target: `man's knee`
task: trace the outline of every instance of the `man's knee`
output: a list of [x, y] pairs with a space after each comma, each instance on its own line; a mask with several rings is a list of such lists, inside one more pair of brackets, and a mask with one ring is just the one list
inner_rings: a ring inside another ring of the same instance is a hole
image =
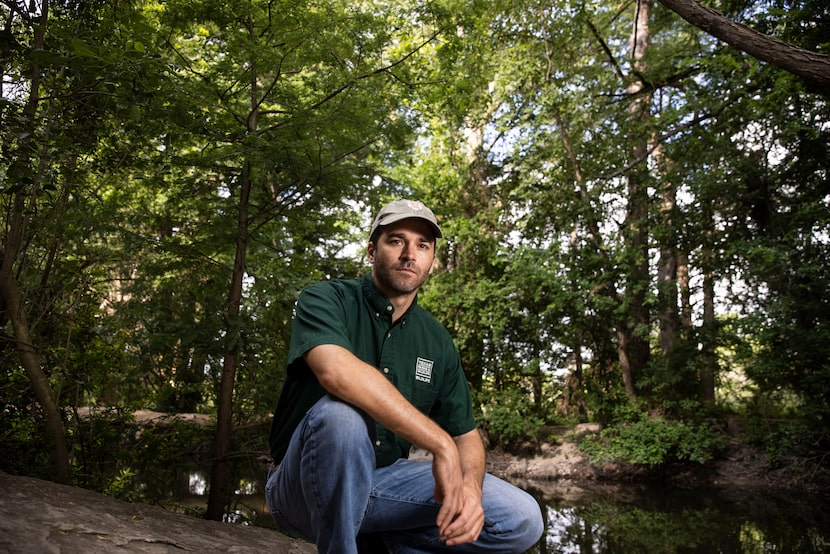
[[315, 443], [325, 442], [331, 447], [339, 449], [367, 448], [371, 449], [370, 436], [370, 425], [374, 425], [363, 412], [351, 405], [333, 397], [326, 395], [317, 402], [308, 413], [307, 430], [313, 434]]
[[[514, 486], [488, 475], [485, 481], [485, 515], [486, 523], [482, 539], [494, 545], [499, 545], [500, 551], [509, 552], [524, 552], [538, 543], [544, 531], [544, 521], [539, 503], [528, 493]], [[491, 487], [487, 486], [487, 479], [494, 479]]]
[[523, 523], [516, 528], [518, 549], [522, 552], [529, 549], [538, 543], [544, 532], [544, 522], [540, 506], [529, 494], [528, 499], [520, 505], [516, 506], [517, 512]]

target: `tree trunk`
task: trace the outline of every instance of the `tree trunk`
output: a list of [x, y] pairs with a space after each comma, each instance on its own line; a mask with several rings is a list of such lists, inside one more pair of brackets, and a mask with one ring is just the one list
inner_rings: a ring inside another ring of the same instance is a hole
[[214, 457], [212, 468], [208, 503], [205, 518], [218, 521], [222, 521], [229, 496], [229, 474], [228, 457], [231, 442], [234, 387], [238, 356], [241, 324], [239, 320], [248, 241], [248, 210], [251, 187], [251, 164], [246, 163], [241, 179], [236, 252], [232, 278], [226, 312], [226, 345], [219, 393], [217, 401], [217, 421], [214, 442]]
[[674, 248], [665, 244], [661, 249], [660, 258], [658, 264], [658, 303], [660, 307], [659, 320], [659, 340], [662, 354], [668, 361], [672, 358], [677, 342], [679, 327], [678, 322], [677, 289], [677, 259]]
[[660, 242], [660, 254], [657, 270], [659, 337], [660, 348], [668, 368], [672, 370], [674, 354], [680, 329], [680, 321], [678, 299], [678, 251], [676, 241], [677, 234], [674, 229], [675, 222], [673, 218], [676, 200], [676, 188], [673, 182], [668, 177], [667, 161], [662, 154], [662, 149], [658, 146], [654, 153], [660, 167], [661, 188], [660, 224], [663, 230]]
[[[588, 239], [593, 245], [597, 254], [607, 261], [607, 249], [602, 243], [599, 220], [595, 213], [590, 209], [591, 201], [586, 186], [580, 162], [576, 155], [568, 129], [558, 109], [555, 116], [559, 134], [573, 168], [574, 178], [580, 197], [584, 203], [585, 208], [584, 223], [589, 232]], [[575, 411], [578, 415], [580, 421], [587, 421], [588, 408], [584, 392], [585, 375], [582, 358], [582, 337], [574, 337], [574, 370], [567, 378], [565, 391], [562, 405], [559, 411], [565, 415], [569, 415]], [[570, 244], [572, 248], [577, 248], [577, 239], [580, 235], [576, 221], [571, 233]], [[620, 302], [616, 290], [616, 283], [610, 286], [604, 287], [615, 301]], [[578, 283], [572, 283], [573, 289], [578, 289]], [[623, 376], [630, 376], [630, 371], [624, 371]], [[623, 353], [619, 359], [627, 359], [627, 355]], [[633, 385], [629, 394], [634, 394]]]
[[679, 314], [681, 327], [687, 331], [691, 329], [693, 324], [692, 315], [692, 308], [689, 269], [689, 265], [688, 254], [683, 251], [678, 251], [677, 279], [680, 299], [680, 312]]
[[[647, 367], [649, 360], [649, 350], [648, 333], [643, 331], [649, 328], [650, 318], [646, 297], [650, 281], [648, 263], [648, 213], [647, 168], [641, 163], [628, 174], [627, 198], [628, 204], [626, 219], [622, 232], [631, 253], [627, 272], [626, 295], [629, 300], [628, 318], [618, 324], [618, 349], [620, 366], [626, 391], [631, 399], [636, 399], [636, 376]], [[648, 126], [650, 119], [651, 94], [643, 81], [637, 78], [626, 87], [631, 99], [628, 111], [633, 130], [631, 137], [633, 159], [645, 159], [648, 151]], [[632, 63], [636, 72], [641, 75], [645, 73], [644, 55], [650, 40], [649, 20], [651, 7], [651, 0], [638, 0], [630, 43]]]
[[629, 399], [636, 400], [637, 394], [634, 380], [636, 371], [633, 368], [630, 356], [631, 347], [630, 343], [632, 339], [633, 332], [630, 328], [620, 323], [617, 330], [617, 344], [618, 360], [621, 372], [624, 387]]
[[557, 409], [557, 413], [567, 417], [576, 415], [579, 422], [585, 422], [588, 418], [588, 412], [584, 391], [585, 382], [582, 355], [583, 357], [581, 340], [575, 340], [573, 351], [573, 371], [567, 376], [561, 404]]
[[49, 380], [42, 370], [39, 357], [33, 345], [29, 324], [18, 287], [12, 272], [12, 264], [3, 253], [3, 265], [0, 271], [0, 293], [13, 328], [17, 351], [33, 390], [44, 413], [46, 430], [51, 446], [53, 469], [53, 477], [56, 482], [68, 484], [70, 480], [70, 465], [64, 427], [55, 395], [50, 385]]
[[[242, 324], [240, 317], [249, 233], [249, 207], [253, 176], [253, 167], [250, 159], [246, 159], [243, 165], [240, 180], [240, 192], [237, 225], [237, 237], [234, 264], [225, 317], [226, 333], [225, 352], [219, 393], [217, 401], [217, 422], [214, 440], [214, 458], [212, 467], [210, 488], [205, 518], [218, 521], [223, 519], [230, 496], [229, 485], [229, 462], [228, 458], [233, 430], [232, 423], [234, 393]], [[250, 84], [250, 112], [246, 122], [246, 134], [255, 137], [258, 127], [260, 99], [258, 80], [259, 76], [256, 65], [252, 63], [249, 74]], [[256, 34], [253, 22], [249, 22], [248, 33], [253, 38]]]
[[707, 406], [713, 406], [715, 401], [715, 385], [717, 370], [717, 363], [714, 340], [715, 334], [715, 307], [714, 292], [713, 251], [711, 243], [711, 232], [710, 230], [703, 248], [702, 260], [703, 280], [703, 318], [702, 341], [702, 353], [700, 373], [701, 389], [701, 402]]

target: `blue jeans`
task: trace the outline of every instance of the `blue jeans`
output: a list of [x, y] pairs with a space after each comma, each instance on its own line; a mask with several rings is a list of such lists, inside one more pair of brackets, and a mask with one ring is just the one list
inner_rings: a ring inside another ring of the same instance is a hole
[[284, 459], [267, 481], [266, 498], [274, 520], [285, 533], [314, 541], [320, 553], [352, 554], [357, 552], [356, 537], [359, 533], [379, 533], [391, 553], [450, 552], [460, 553], [477, 552], [522, 553], [537, 543], [543, 531], [543, 523], [539, 504], [527, 493], [489, 474], [484, 477], [483, 488], [484, 528], [477, 541], [471, 544], [448, 547], [438, 537], [435, 521], [440, 506], [433, 501], [434, 485], [430, 462], [418, 462], [402, 459], [387, 467], [375, 468], [375, 457], [368, 426], [372, 423], [359, 410], [330, 396], [325, 396], [310, 409], [295, 431]]

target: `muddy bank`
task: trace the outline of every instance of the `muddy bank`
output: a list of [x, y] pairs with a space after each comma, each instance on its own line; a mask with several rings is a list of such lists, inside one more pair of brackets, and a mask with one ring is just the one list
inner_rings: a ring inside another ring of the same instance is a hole
[[658, 471], [618, 464], [592, 464], [578, 447], [579, 442], [587, 433], [598, 432], [595, 424], [585, 424], [563, 430], [556, 442], [542, 444], [536, 454], [519, 456], [501, 452], [488, 452], [487, 468], [489, 472], [526, 488], [542, 492], [545, 497], [569, 501], [577, 501], [586, 497], [621, 495], [629, 485], [638, 483], [667, 485], [679, 488], [709, 487], [718, 489], [792, 494], [805, 493], [830, 496], [830, 478], [796, 459], [780, 467], [771, 467], [763, 450], [746, 445], [739, 437], [732, 437], [721, 457], [704, 465], [689, 464], [664, 467]]

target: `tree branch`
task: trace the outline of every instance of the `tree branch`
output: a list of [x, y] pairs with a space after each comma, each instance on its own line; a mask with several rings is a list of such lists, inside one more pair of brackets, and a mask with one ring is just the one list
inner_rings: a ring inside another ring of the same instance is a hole
[[811, 84], [817, 86], [820, 93], [824, 95], [830, 95], [830, 56], [819, 54], [796, 46], [759, 32], [747, 26], [729, 19], [718, 11], [702, 5], [696, 0], [658, 0], [665, 6], [679, 15], [683, 19], [714, 37], [758, 59], [776, 66], [802, 78]]

